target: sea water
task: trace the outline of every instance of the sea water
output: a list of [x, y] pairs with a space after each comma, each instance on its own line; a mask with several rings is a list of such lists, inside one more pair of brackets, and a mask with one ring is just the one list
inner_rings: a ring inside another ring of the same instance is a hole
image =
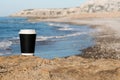
[[93, 45], [94, 45], [94, 38], [90, 35], [89, 34], [95, 30], [93, 29], [88, 26], [83, 26], [67, 24], [63, 23], [45, 22], [27, 22], [29, 21], [25, 18], [21, 18], [5, 17], [0, 17], [0, 56], [18, 55], [20, 55], [21, 54], [20, 49], [20, 43], [18, 31], [19, 33], [20, 29], [35, 29], [37, 33], [36, 45], [35, 50], [35, 56], [39, 56], [39, 57], [52, 59], [53, 58], [59, 57], [63, 57], [80, 54], [82, 49], [84, 49]]

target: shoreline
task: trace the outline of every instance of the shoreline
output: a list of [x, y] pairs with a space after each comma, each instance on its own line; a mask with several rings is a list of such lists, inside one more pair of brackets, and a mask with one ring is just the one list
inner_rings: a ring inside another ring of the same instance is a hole
[[87, 25], [92, 28], [95, 28], [96, 30], [96, 32], [95, 33], [91, 33], [91, 35], [95, 38], [96, 44], [93, 46], [87, 48], [81, 51], [83, 51], [83, 53], [78, 56], [81, 56], [85, 58], [93, 58], [97, 59], [101, 58], [105, 58], [120, 59], [120, 42], [119, 44], [120, 40], [120, 31], [119, 33], [120, 26], [119, 28], [120, 22], [119, 24], [120, 18], [92, 18], [78, 19], [62, 18], [58, 19], [60, 18], [57, 19], [54, 19], [34, 20], [36, 23], [36, 21], [40, 22], [38, 21], [49, 22], [56, 22], [65, 23], [79, 25]]

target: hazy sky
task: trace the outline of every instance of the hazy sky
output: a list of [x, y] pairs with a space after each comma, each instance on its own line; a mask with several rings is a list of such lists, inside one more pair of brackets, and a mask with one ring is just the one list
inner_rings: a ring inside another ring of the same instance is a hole
[[79, 4], [85, 1], [87, 0], [0, 0], [0, 16], [7, 16], [11, 14], [12, 14], [21, 10], [27, 9], [40, 8], [62, 8], [73, 7], [81, 5]]

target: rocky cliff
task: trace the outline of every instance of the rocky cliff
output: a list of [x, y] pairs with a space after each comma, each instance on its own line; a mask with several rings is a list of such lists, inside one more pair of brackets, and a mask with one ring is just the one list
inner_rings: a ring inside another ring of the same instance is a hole
[[116, 12], [120, 11], [120, 0], [88, 0], [88, 1], [81, 5], [80, 8], [81, 12], [93, 13], [100, 12]]
[[24, 10], [10, 16], [26, 17], [32, 17], [37, 18], [35, 17], [40, 18], [51, 18], [66, 17], [72, 15], [74, 15], [84, 13], [97, 13], [106, 12], [104, 13], [108, 12], [106, 13], [115, 12], [120, 12], [120, 0], [87, 0], [87, 1], [78, 7], [72, 8], [55, 9], [30, 9]]
[[20, 17], [18, 16], [23, 17], [34, 17], [37, 18], [35, 17], [42, 18], [50, 18], [63, 17], [73, 14], [74, 14], [79, 11], [79, 8], [65, 8], [61, 9], [30, 9], [24, 10], [10, 16], [16, 16]]

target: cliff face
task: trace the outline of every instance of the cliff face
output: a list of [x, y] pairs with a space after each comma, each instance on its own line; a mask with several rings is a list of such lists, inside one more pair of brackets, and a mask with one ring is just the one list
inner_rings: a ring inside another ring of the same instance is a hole
[[88, 1], [84, 3], [84, 4], [80, 6], [81, 10], [81, 12], [93, 13], [100, 12], [119, 12], [120, 10], [120, 0], [88, 0]]
[[77, 13], [79, 10], [79, 8], [65, 8], [61, 9], [30, 9], [24, 10], [10, 16], [16, 16], [20, 17], [18, 16], [23, 17], [33, 17], [46, 18], [50, 18], [63, 17], [73, 14]]
[[55, 9], [30, 9], [24, 10], [10, 16], [26, 17], [45, 18], [51, 18], [62, 17], [66, 17], [72, 15], [83, 13], [94, 13], [109, 12], [120, 12], [120, 0], [88, 0], [79, 7], [71, 8]]

